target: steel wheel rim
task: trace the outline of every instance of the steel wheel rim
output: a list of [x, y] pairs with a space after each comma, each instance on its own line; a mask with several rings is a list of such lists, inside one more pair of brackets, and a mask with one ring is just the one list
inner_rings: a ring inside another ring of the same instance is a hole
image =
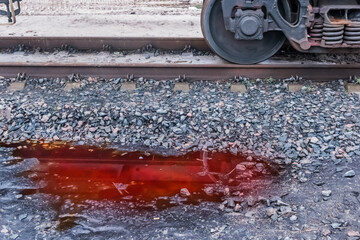
[[202, 31], [206, 41], [212, 50], [222, 58], [230, 62], [240, 64], [251, 64], [258, 63], [267, 59], [276, 53], [283, 45], [286, 39], [283, 33], [279, 31], [275, 31], [264, 33], [264, 40], [258, 40], [249, 41], [243, 40], [236, 40], [234, 37], [234, 33], [226, 30], [225, 27], [222, 15], [221, 0], [209, 0], [205, 2], [202, 13], [201, 20]]

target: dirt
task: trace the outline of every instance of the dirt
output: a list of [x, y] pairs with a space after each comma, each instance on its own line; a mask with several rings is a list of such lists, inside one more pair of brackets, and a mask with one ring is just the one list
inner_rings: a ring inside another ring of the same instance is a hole
[[127, 1], [123, 2], [105, 1], [77, 1], [73, 3], [68, 1], [56, 1], [56, 3], [47, 1], [24, 1], [22, 14], [18, 16], [16, 25], [6, 26], [2, 26], [2, 35], [9, 36], [112, 36], [127, 37], [125, 36], [140, 37], [202, 37], [200, 25], [201, 0], [189, 1], [191, 2], [173, 1]]

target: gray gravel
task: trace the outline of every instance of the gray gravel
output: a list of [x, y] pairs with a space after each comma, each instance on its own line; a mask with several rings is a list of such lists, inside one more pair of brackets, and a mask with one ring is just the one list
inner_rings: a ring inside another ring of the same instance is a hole
[[[264, 190], [254, 189], [255, 193], [246, 195], [241, 191], [223, 186], [223, 203], [217, 203], [204, 201], [197, 205], [180, 204], [169, 208], [144, 211], [144, 207], [138, 208], [127, 201], [95, 201], [73, 202], [69, 196], [60, 196], [39, 191], [47, 183], [23, 175], [39, 163], [34, 159], [19, 160], [11, 156], [11, 149], [1, 148], [0, 187], [0, 215], [1, 234], [14, 239], [29, 236], [40, 238], [47, 236], [54, 239], [85, 239], [91, 236], [100, 239], [208, 239], [212, 238], [233, 239], [359, 239], [360, 193], [359, 185], [360, 131], [360, 108], [358, 95], [346, 93], [342, 81], [318, 85], [309, 83], [301, 92], [291, 93], [286, 90], [286, 81], [265, 80], [261, 81], [246, 81], [248, 93], [230, 93], [230, 82], [221, 84], [206, 82], [192, 83], [190, 93], [172, 92], [174, 81], [135, 80], [138, 87], [133, 93], [119, 90], [123, 80], [80, 79], [76, 77], [71, 79], [80, 83], [81, 88], [68, 91], [63, 90], [67, 80], [59, 79], [28, 80], [24, 91], [11, 93], [7, 91], [9, 80], [2, 80], [0, 104], [1, 143], [12, 143], [26, 140], [39, 141], [61, 140], [78, 144], [99, 145], [105, 143], [114, 147], [129, 149], [143, 149], [164, 154], [182, 154], [195, 150], [224, 151], [248, 156], [248, 163], [261, 157], [268, 165], [277, 164], [286, 169], [276, 181], [271, 181]], [[178, 193], [186, 198], [194, 194], [185, 189]], [[240, 173], [247, 167], [240, 163], [235, 170]], [[214, 188], [208, 187], [203, 191], [211, 194]], [[254, 166], [260, 170], [264, 167], [261, 163]]]
[[[175, 151], [179, 153], [198, 150], [217, 151], [230, 151], [234, 153], [245, 153], [288, 164], [295, 161], [303, 165], [317, 165], [308, 158], [316, 158], [317, 163], [326, 160], [337, 161], [348, 160], [354, 156], [360, 156], [359, 114], [360, 110], [358, 95], [346, 93], [341, 81], [321, 86], [312, 85], [297, 93], [289, 93], [283, 82], [268, 84], [250, 82], [248, 94], [230, 93], [230, 83], [221, 84], [208, 82], [194, 83], [189, 93], [172, 92], [174, 81], [135, 80], [138, 87], [133, 93], [119, 90], [124, 80], [119, 79], [103, 80], [89, 78], [85, 80], [79, 80], [81, 88], [68, 91], [62, 90], [66, 83], [64, 79], [32, 79], [27, 81], [25, 90], [10, 93], [3, 87], [0, 100], [0, 124], [1, 134], [0, 141], [6, 143], [28, 140], [62, 141], [90, 144], [100, 144], [107, 143], [122, 147], [141, 147], [158, 151]], [[299, 179], [306, 179], [306, 174], [300, 174]], [[3, 80], [2, 86], [9, 85]]]

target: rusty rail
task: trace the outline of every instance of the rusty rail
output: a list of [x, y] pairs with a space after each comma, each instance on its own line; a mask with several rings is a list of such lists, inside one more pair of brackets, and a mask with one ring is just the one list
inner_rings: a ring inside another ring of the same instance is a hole
[[120, 49], [123, 50], [129, 50], [138, 49], [150, 44], [155, 48], [175, 50], [183, 49], [185, 46], [189, 45], [199, 50], [210, 50], [203, 38], [154, 38], [128, 37], [124, 38], [120, 37], [16, 37], [2, 36], [0, 39], [0, 48], [11, 48], [18, 45], [23, 45], [28, 47], [39, 48], [46, 50], [57, 48], [66, 45], [73, 47], [80, 50], [103, 50], [105, 46], [109, 46], [116, 50]]
[[360, 76], [360, 65], [356, 64], [352, 65], [331, 65], [323, 64], [319, 65], [285, 64], [262, 64], [246, 66], [242, 65], [224, 64], [220, 65], [212, 64], [123, 64], [119, 65], [115, 64], [66, 64], [58, 63], [36, 64], [26, 64], [0, 63], [0, 74], [5, 77], [13, 77], [20, 73], [25, 73], [29, 76], [36, 77], [64, 77], [74, 73], [80, 74], [86, 76], [98, 76], [106, 78], [121, 77], [127, 77], [132, 74], [135, 77], [142, 77], [160, 80], [176, 78], [180, 76], [184, 76], [190, 80], [226, 80], [235, 76], [240, 76], [252, 78], [265, 78], [269, 77], [278, 78], [287, 78], [293, 76], [300, 76], [306, 79], [321, 81], [325, 81], [343, 79], [347, 79], [351, 76]]
[[[290, 63], [273, 60], [273, 61], [261, 64], [253, 65], [238, 65], [230, 64], [225, 62], [221, 64], [187, 63], [171, 63], [165, 64], [143, 63], [76, 63], [50, 62], [44, 63], [18, 62], [0, 62], [0, 75], [6, 77], [13, 77], [20, 73], [25, 73], [29, 76], [36, 77], [64, 77], [74, 73], [80, 74], [86, 76], [99, 76], [107, 78], [118, 77], [125, 77], [129, 76], [151, 78], [160, 80], [175, 78], [181, 76], [185, 76], [190, 80], [226, 80], [235, 76], [240, 76], [252, 78], [265, 78], [269, 77], [278, 78], [286, 78], [292, 76], [300, 76], [306, 79], [321, 81], [335, 80], [340, 79], [346, 79], [350, 76], [360, 76], [360, 64], [338, 64]], [[10, 48], [20, 44], [31, 47], [39, 47], [43, 49], [51, 49], [64, 45], [68, 45], [78, 49], [102, 50], [104, 46], [110, 46], [114, 49], [128, 50], [141, 48], [149, 44], [156, 48], [162, 49], [175, 50], [183, 49], [185, 46], [189, 45], [200, 50], [209, 50], [204, 40], [199, 38], [104, 38], [60, 37], [0, 37], [0, 48]]]

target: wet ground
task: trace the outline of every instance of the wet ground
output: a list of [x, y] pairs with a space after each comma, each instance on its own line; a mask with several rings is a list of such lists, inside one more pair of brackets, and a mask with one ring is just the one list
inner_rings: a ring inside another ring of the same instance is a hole
[[[315, 168], [314, 173], [305, 181], [296, 180], [292, 170], [267, 165], [255, 159], [250, 163], [246, 156], [233, 156], [219, 153], [211, 155], [200, 153], [192, 153], [182, 157], [163, 157], [146, 152], [127, 153], [113, 149], [104, 151], [94, 147], [59, 145], [20, 144], [16, 146], [0, 148], [0, 239], [7, 239], [255, 239], [359, 239], [360, 224], [359, 219], [360, 190], [357, 160], [316, 165], [316, 161], [302, 162], [304, 166]], [[82, 162], [81, 156], [87, 157], [85, 151], [94, 156], [101, 156], [109, 161], [107, 166]], [[160, 173], [167, 166], [178, 166], [188, 178], [176, 178], [177, 169], [168, 170], [175, 175], [169, 180], [169, 175]], [[154, 167], [146, 170], [126, 164], [126, 158], [143, 163]], [[67, 159], [65, 164], [58, 156], [59, 150]], [[221, 164], [211, 165], [214, 158]], [[153, 182], [154, 175], [162, 181]], [[112, 164], [113, 159], [122, 164]], [[234, 171], [228, 171], [235, 165]], [[67, 151], [74, 154], [63, 154]], [[160, 163], [167, 160], [167, 164]]]
[[[249, 162], [245, 157], [222, 153], [207, 154], [199, 152], [178, 156], [166, 157], [146, 152], [125, 152], [112, 149], [84, 146], [73, 146], [65, 144], [34, 144], [24, 143], [1, 149], [2, 171], [1, 200], [5, 207], [2, 208], [2, 234], [12, 239], [32, 237], [37, 238], [47, 237], [54, 238], [68, 236], [78, 239], [98, 236], [102, 239], [131, 237], [139, 239], [147, 235], [152, 238], [170, 237], [183, 238], [202, 236], [207, 227], [208, 218], [216, 216], [223, 211], [217, 207], [236, 190], [240, 190], [239, 183], [247, 182], [241, 185], [242, 194], [237, 193], [237, 200], [256, 193], [253, 190], [260, 191], [270, 182], [280, 177], [277, 170], [260, 161]], [[194, 232], [189, 230], [194, 227], [198, 230]], [[201, 214], [194, 212], [197, 208]], [[101, 165], [97, 162], [102, 159]]]

